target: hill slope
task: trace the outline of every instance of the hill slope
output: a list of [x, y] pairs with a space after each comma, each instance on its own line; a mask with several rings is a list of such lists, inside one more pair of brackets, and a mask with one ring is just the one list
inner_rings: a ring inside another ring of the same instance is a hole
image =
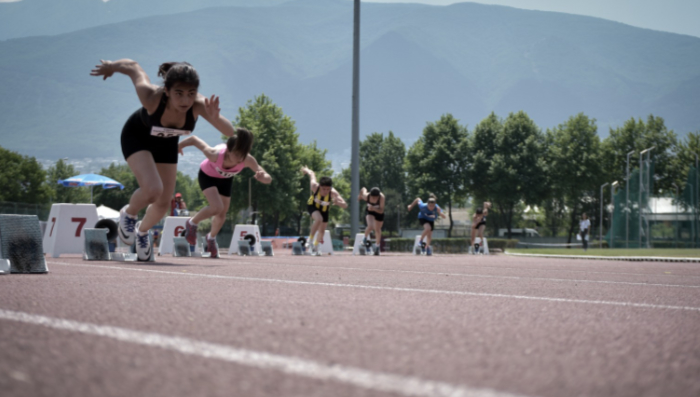
[[[607, 135], [607, 126], [617, 126], [630, 117], [645, 117], [650, 113], [667, 118], [667, 125], [683, 135], [700, 127], [700, 67], [700, 39], [642, 29], [594, 18], [467, 3], [438, 7], [410, 4], [362, 4], [361, 101], [361, 135], [392, 130], [409, 145], [419, 136], [425, 124], [449, 111], [471, 128], [493, 110], [501, 116], [524, 109], [541, 128], [551, 127], [582, 111], [598, 120], [601, 135]], [[223, 115], [233, 119], [247, 100], [265, 92], [295, 120], [303, 143], [314, 140], [334, 154], [350, 147], [352, 38], [352, 2], [337, 0], [302, 0], [262, 7], [217, 7], [159, 17], [147, 17], [49, 37], [22, 38], [0, 42], [0, 84], [7, 95], [0, 96], [0, 136], [4, 147], [43, 158], [99, 156], [120, 156], [118, 136], [125, 120], [139, 105], [129, 80], [120, 75], [106, 81], [88, 76], [90, 70], [100, 59], [130, 58], [139, 61], [155, 83], [157, 66], [163, 61], [186, 60], [196, 66], [202, 78], [201, 93], [221, 95]], [[212, 143], [218, 139], [218, 134], [202, 119], [195, 132]]]

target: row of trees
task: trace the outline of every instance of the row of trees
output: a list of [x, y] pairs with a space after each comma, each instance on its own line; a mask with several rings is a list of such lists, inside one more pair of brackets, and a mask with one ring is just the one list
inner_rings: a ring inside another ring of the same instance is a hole
[[[419, 139], [408, 148], [393, 132], [369, 134], [360, 144], [360, 186], [381, 188], [386, 197], [385, 230], [394, 231], [416, 222], [415, 214], [405, 215], [405, 205], [415, 197], [434, 193], [449, 216], [451, 233], [453, 224], [452, 209], [490, 200], [494, 205], [489, 222], [491, 231], [525, 225], [521, 215], [526, 205], [541, 209], [538, 224], [552, 235], [562, 234], [562, 230], [571, 237], [581, 212], [589, 212], [597, 225], [598, 189], [605, 182], [618, 181], [623, 189], [625, 184], [626, 154], [654, 146], [655, 184], [660, 192], [671, 191], [674, 183], [681, 186], [696, 153], [700, 153], [700, 133], [689, 133], [687, 139], [679, 140], [673, 131], [667, 129], [662, 118], [651, 115], [645, 120], [631, 118], [620, 127], [611, 130], [607, 138], [600, 140], [595, 120], [581, 113], [553, 128], [543, 131], [522, 110], [502, 118], [492, 113], [470, 130], [448, 113], [425, 126]], [[307, 226], [306, 203], [309, 196], [309, 180], [298, 171], [305, 164], [322, 176], [333, 176], [335, 188], [348, 200], [350, 192], [350, 166], [335, 176], [325, 152], [314, 143], [302, 145], [293, 120], [266, 96], [261, 94], [241, 109], [233, 124], [253, 130], [256, 140], [252, 153], [274, 179], [270, 186], [249, 181], [253, 174], [248, 169], [235, 178], [231, 206], [231, 219], [236, 218], [240, 211], [250, 208], [248, 220], [258, 220], [267, 233], [279, 227], [301, 234]], [[32, 158], [0, 149], [0, 182], [4, 188], [0, 193], [0, 200], [33, 203], [89, 201], [89, 191], [58, 186], [56, 181], [76, 174], [71, 166], [60, 160], [46, 171]], [[98, 172], [125, 184], [124, 191], [96, 189], [94, 202], [116, 208], [123, 206], [138, 184], [126, 164], [113, 165]], [[182, 193], [190, 208], [197, 209], [207, 204], [195, 180], [178, 172], [176, 190]], [[350, 212], [333, 207], [331, 217], [335, 222], [349, 223]], [[639, 165], [633, 161], [629, 168], [634, 169]]]

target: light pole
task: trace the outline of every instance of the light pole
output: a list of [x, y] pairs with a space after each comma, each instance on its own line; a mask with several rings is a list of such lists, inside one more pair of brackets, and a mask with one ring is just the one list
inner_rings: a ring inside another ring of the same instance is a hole
[[616, 181], [612, 183], [611, 188], [611, 201], [610, 232], [611, 236], [609, 249], [610, 248], [614, 248], [614, 217], [615, 203], [614, 199], [615, 189], [619, 184], [618, 181]]
[[[643, 177], [644, 174], [643, 169], [643, 155], [648, 152], [649, 152], [655, 148], [655, 146], [644, 150], [640, 152], [639, 163], [640, 172], [639, 187], [639, 212], [638, 221], [639, 219], [638, 226], [639, 226], [638, 233], [638, 248], [642, 248], [642, 211], [643, 211], [642, 207], [643, 195], [642, 197], [644, 180]], [[647, 236], [647, 241], [649, 240], [649, 236]]]
[[352, 101], [352, 138], [351, 191], [351, 228], [351, 236], [354, 237], [358, 233], [359, 225], [359, 201], [354, 199], [359, 193], [359, 94], [360, 50], [360, 0], [354, 0], [354, 23], [353, 46], [353, 68]]
[[[603, 209], [603, 190], [605, 186], [610, 185], [607, 182], [602, 185], [601, 184], [600, 193], [600, 210], [599, 231], [599, 247], [602, 248], [602, 241]], [[585, 236], [581, 237], [585, 239]]]
[[[698, 210], [700, 206], [700, 181], [698, 181], [698, 172], [700, 172], [698, 168], [698, 154], [694, 152], [695, 156], [695, 188], [699, 190], [695, 191], [695, 201], [689, 200], [697, 205], [694, 206], [695, 212], [695, 216], [693, 220], [693, 224], [700, 228], [700, 221], [698, 218]], [[697, 236], [693, 240], [693, 248], [697, 248]]]
[[675, 197], [676, 219], [674, 230], [674, 247], [677, 248], [678, 232], [679, 209], [678, 205], [679, 195], [679, 190], [678, 186], [674, 183], [672, 183], [672, 186], [675, 187], [676, 193]]
[[630, 211], [629, 194], [629, 184], [630, 180], [629, 173], [629, 162], [630, 156], [636, 152], [634, 150], [627, 153], [626, 172], [626, 199], [625, 203], [626, 221], [626, 248], [629, 249], [629, 215]]
[[[697, 236], [697, 231], [695, 227], [695, 221], [691, 222], [691, 229], [692, 239], [694, 242]], [[694, 201], [693, 188], [693, 184], [689, 184], [691, 183], [687, 184], [690, 185], [690, 202], [693, 203]]]

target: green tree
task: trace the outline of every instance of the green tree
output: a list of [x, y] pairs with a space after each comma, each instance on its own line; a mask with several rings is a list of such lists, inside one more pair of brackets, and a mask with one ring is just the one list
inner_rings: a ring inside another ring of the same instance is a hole
[[270, 223], [273, 230], [279, 227], [281, 221], [297, 212], [294, 200], [298, 193], [300, 173], [298, 134], [293, 120], [283, 112], [281, 108], [274, 104], [270, 98], [262, 94], [253, 100], [249, 100], [245, 108], [240, 107], [234, 125], [248, 129], [253, 133], [255, 140], [251, 153], [259, 163], [272, 177], [272, 183], [267, 185], [252, 181], [249, 186], [249, 179], [255, 174], [247, 168], [238, 176], [234, 178], [231, 205], [231, 211], [236, 212], [249, 206], [249, 195], [250, 195], [254, 221], [256, 212], [263, 214], [263, 234], [266, 223]]
[[[119, 211], [123, 206], [127, 205], [133, 192], [139, 187], [136, 179], [131, 170], [127, 164], [118, 164], [112, 163], [109, 167], [100, 169], [99, 174], [110, 178], [122, 184], [125, 189], [115, 188], [109, 189], [95, 188], [93, 192], [94, 193], [93, 202], [98, 206], [103, 205]], [[141, 216], [146, 212], [142, 211]]]
[[639, 153], [648, 148], [656, 146], [652, 153], [655, 180], [654, 185], [656, 191], [671, 191], [676, 174], [672, 159], [676, 156], [675, 152], [678, 148], [676, 135], [673, 131], [666, 128], [663, 118], [649, 115], [646, 122], [641, 119], [636, 120], [632, 118], [625, 122], [623, 126], [610, 130], [610, 134], [603, 142], [602, 146], [604, 153], [603, 159], [604, 168], [607, 172], [607, 181], [617, 181], [621, 182], [621, 188], [625, 188], [624, 183], [626, 176], [626, 165], [627, 153], [634, 151], [635, 153], [630, 158], [630, 173], [639, 166]]
[[522, 112], [511, 113], [504, 122], [493, 113], [477, 125], [470, 142], [470, 157], [473, 165], [470, 177], [470, 189], [477, 201], [493, 201], [496, 216], [496, 229], [500, 224], [508, 228], [508, 238], [510, 238], [514, 215], [518, 204], [535, 205], [543, 201], [547, 196], [548, 192], [545, 155], [544, 135], [526, 113]]
[[428, 193], [435, 193], [438, 197], [438, 201], [447, 206], [450, 225], [448, 232], [450, 236], [453, 227], [452, 210], [453, 205], [466, 199], [467, 190], [468, 148], [468, 135], [466, 127], [461, 126], [451, 114], [442, 115], [438, 122], [430, 123], [423, 129], [423, 134], [409, 150], [406, 158], [405, 165], [408, 176], [408, 188], [413, 195], [422, 196]]
[[[406, 174], [404, 168], [406, 149], [402, 141], [390, 131], [385, 139], [384, 134], [376, 133], [370, 134], [365, 140], [360, 142], [360, 185], [370, 189], [374, 187], [379, 187], [385, 195], [385, 211], [384, 230], [398, 232], [398, 220], [400, 211], [404, 211], [406, 196]], [[360, 211], [361, 222], [365, 222], [364, 211]]]
[[89, 187], [68, 187], [58, 184], [58, 180], [63, 180], [77, 175], [75, 168], [71, 165], [67, 163], [61, 158], [52, 166], [47, 169], [48, 186], [51, 191], [51, 201], [58, 203], [90, 203], [90, 194]]
[[686, 182], [687, 175], [691, 167], [696, 167], [696, 156], [700, 156], [700, 131], [693, 133], [689, 133], [686, 137], [686, 139], [677, 143], [677, 147], [675, 151], [677, 155], [673, 159], [673, 173], [675, 177], [673, 181], [678, 186], [682, 188], [684, 183]]
[[[603, 171], [602, 156], [600, 140], [597, 134], [596, 121], [581, 113], [571, 117], [564, 123], [548, 131], [546, 139], [548, 149], [546, 156], [549, 165], [550, 189], [551, 198], [555, 203], [544, 207], [548, 209], [553, 208], [563, 211], [562, 204], [569, 208], [570, 222], [568, 233], [568, 242], [570, 243], [579, 215], [586, 210], [596, 220], [595, 212], [591, 210], [590, 205], [586, 208], [587, 203], [596, 203], [598, 195], [596, 193], [598, 188], [603, 182], [606, 176]], [[561, 214], [553, 213], [555, 217]]]
[[[298, 186], [294, 201], [295, 209], [294, 218], [297, 229], [297, 234], [304, 235], [310, 230], [309, 225], [310, 217], [306, 216], [307, 212], [307, 204], [308, 200], [311, 195], [309, 176], [301, 174], [299, 166], [297, 170], [299, 176], [297, 180]], [[323, 176], [333, 176], [333, 172], [331, 168], [331, 162], [325, 158], [328, 150], [320, 150], [315, 141], [310, 144], [301, 146], [299, 152], [299, 163], [308, 167], [315, 172], [317, 179]], [[340, 209], [332, 205], [329, 217], [337, 216]], [[341, 177], [335, 177], [333, 180], [336, 191], [340, 181]]]
[[24, 156], [16, 152], [0, 147], [0, 187], [0, 201], [36, 204], [44, 204], [49, 202], [51, 193], [51, 188], [46, 184], [47, 176], [40, 163], [38, 163], [34, 157]]

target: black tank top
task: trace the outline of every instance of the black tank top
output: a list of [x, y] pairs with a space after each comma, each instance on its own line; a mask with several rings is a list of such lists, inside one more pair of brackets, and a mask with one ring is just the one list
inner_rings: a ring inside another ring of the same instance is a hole
[[[381, 199], [381, 195], [376, 197], [378, 197], [378, 200], [375, 202], [374, 203], [370, 202], [370, 197], [373, 197], [368, 194], [367, 199], [367, 204], [366, 211], [369, 212], [370, 212], [369, 208], [369, 205], [377, 205], [379, 204]], [[373, 211], [372, 211], [371, 212], [375, 212]]]
[[193, 112], [194, 105], [187, 111], [185, 124], [181, 127], [165, 127], [160, 123], [167, 104], [168, 98], [163, 92], [160, 103], [157, 109], [153, 114], [149, 115], [145, 107], [141, 107], [141, 119], [144, 125], [151, 127], [158, 127], [171, 128], [173, 129], [190, 131], [194, 130], [196, 122]]

